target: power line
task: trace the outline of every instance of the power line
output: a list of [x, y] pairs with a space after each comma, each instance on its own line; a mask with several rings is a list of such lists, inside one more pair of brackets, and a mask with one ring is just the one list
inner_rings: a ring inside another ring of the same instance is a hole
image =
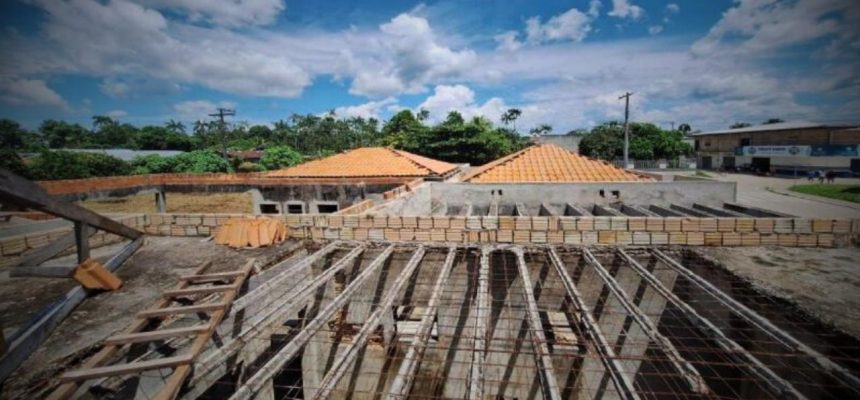
[[222, 144], [222, 154], [225, 160], [229, 162], [227, 151], [227, 138], [226, 127], [224, 119], [225, 116], [235, 116], [235, 109], [217, 108], [217, 113], [209, 114], [210, 117], [219, 117], [219, 129], [221, 134]]

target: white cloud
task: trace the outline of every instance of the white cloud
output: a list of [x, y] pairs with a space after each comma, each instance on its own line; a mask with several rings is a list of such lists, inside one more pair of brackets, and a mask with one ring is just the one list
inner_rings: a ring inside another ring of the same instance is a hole
[[457, 111], [466, 119], [478, 116], [482, 116], [499, 125], [501, 115], [508, 109], [514, 107], [520, 108], [523, 112], [523, 116], [517, 123], [519, 127], [532, 126], [542, 123], [543, 112], [538, 107], [530, 105], [521, 105], [515, 106], [507, 104], [502, 98], [492, 97], [482, 104], [475, 101], [475, 94], [472, 89], [464, 85], [437, 85], [431, 95], [414, 110], [424, 109], [430, 112], [429, 122], [434, 123], [444, 120], [450, 111]]
[[678, 4], [674, 3], [668, 3], [665, 8], [665, 12], [668, 14], [676, 14], [680, 13], [680, 7]]
[[234, 102], [226, 101], [222, 101], [217, 104], [207, 100], [191, 100], [174, 104], [172, 108], [175, 116], [182, 121], [210, 120], [211, 118], [209, 114], [215, 113], [219, 107], [222, 108], [234, 109], [236, 105]]
[[582, 12], [575, 8], [571, 9], [559, 15], [551, 17], [545, 24], [540, 23], [540, 18], [536, 16], [529, 18], [526, 22], [526, 36], [529, 43], [537, 43], [551, 41], [571, 40], [579, 42], [585, 39], [585, 38], [591, 30], [591, 23], [594, 16]]
[[398, 106], [396, 98], [389, 97], [379, 101], [371, 101], [363, 104], [352, 106], [344, 106], [335, 108], [335, 114], [339, 117], [356, 117], [381, 119], [380, 112], [384, 110], [389, 110]]
[[515, 30], [511, 30], [494, 36], [494, 39], [497, 43], [497, 49], [504, 51], [514, 51], [518, 49], [522, 46], [522, 43], [518, 40], [519, 32]]
[[648, 29], [649, 34], [653, 36], [654, 35], [658, 34], [664, 30], [663, 26], [659, 25], [652, 25], [654, 26], [650, 26]]
[[119, 119], [128, 116], [128, 112], [127, 112], [123, 110], [113, 110], [106, 113], [104, 114], [107, 116], [112, 118], [113, 119]]
[[644, 15], [644, 10], [640, 7], [636, 5], [631, 4], [629, 0], [612, 0], [613, 5], [613, 9], [607, 14], [617, 18], [629, 18], [634, 20], [638, 19]]
[[204, 22], [231, 27], [241, 27], [247, 25], [267, 25], [272, 23], [285, 8], [284, 0], [138, 0], [144, 5], [159, 9], [175, 11], [187, 15], [189, 20], [193, 22]]
[[32, 79], [27, 79], [12, 77], [0, 77], [0, 102], [12, 105], [27, 106], [43, 106], [57, 108], [63, 110], [69, 110], [67, 102], [56, 92], [47, 86], [47, 84], [44, 80]]

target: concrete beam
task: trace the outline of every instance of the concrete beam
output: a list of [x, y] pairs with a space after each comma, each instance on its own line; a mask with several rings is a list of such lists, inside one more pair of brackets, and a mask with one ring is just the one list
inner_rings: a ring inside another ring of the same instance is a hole
[[156, 213], [167, 213], [166, 196], [165, 191], [159, 190], [154, 194], [156, 206]]
[[719, 209], [698, 203], [694, 203], [693, 206], [694, 209], [707, 212], [707, 213], [715, 215], [719, 217], [744, 217], [744, 215], [740, 213], [735, 212], [728, 210]]
[[489, 321], [490, 312], [489, 295], [489, 258], [490, 248], [483, 248], [481, 251], [479, 275], [478, 278], [478, 288], [475, 305], [476, 311], [476, 327], [473, 348], [473, 356], [471, 364], [471, 370], [469, 378], [469, 388], [468, 399], [480, 400], [484, 398], [483, 377], [484, 373], [485, 355], [487, 344], [487, 328]]
[[498, 200], [493, 199], [490, 203], [490, 204], [488, 212], [487, 216], [498, 216], [499, 214], [499, 205]]
[[702, 210], [698, 210], [683, 206], [675, 204], [670, 205], [671, 210], [672, 210], [685, 215], [682, 216], [705, 217], [715, 217], [717, 216]]
[[551, 205], [545, 202], [544, 202], [540, 204], [540, 206], [538, 214], [540, 216], [555, 216], [558, 214], [557, 213]]
[[390, 388], [386, 398], [394, 400], [407, 398], [411, 389], [414, 378], [425, 352], [432, 330], [433, 323], [436, 317], [438, 307], [444, 287], [450, 275], [456, 258], [457, 250], [456, 246], [451, 246], [432, 292], [426, 309], [416, 333], [405, 355], [395, 379]]
[[647, 217], [659, 217], [659, 215], [643, 207], [636, 205], [632, 205], [622, 204], [620, 210], [620, 211], [626, 215], [632, 216]]
[[515, 215], [518, 216], [530, 216], [528, 210], [522, 202], [517, 202], [515, 205]]
[[660, 206], [654, 205], [650, 205], [648, 210], [660, 216], [665, 217], [682, 217], [686, 215], [683, 213]]
[[377, 329], [383, 321], [386, 314], [390, 315], [395, 301], [407, 283], [409, 279], [415, 272], [423, 259], [425, 252], [424, 246], [419, 246], [413, 254], [411, 258], [388, 290], [380, 303], [347, 347], [334, 362], [329, 371], [322, 380], [314, 398], [319, 399], [326, 399], [330, 397], [339, 381], [356, 359], [358, 353], [358, 349], [364, 347], [371, 333]]
[[565, 203], [564, 216], [592, 216], [593, 214], [589, 211], [579, 206], [569, 203]]
[[860, 393], [860, 379], [845, 368], [835, 363], [829, 358], [800, 341], [789, 333], [773, 324], [772, 322], [741, 303], [700, 276], [694, 273], [675, 260], [659, 250], [653, 248], [652, 253], [668, 266], [704, 291], [712, 296], [733, 312], [743, 318], [752, 325], [757, 327], [775, 340], [784, 344], [787, 348], [804, 355], [811, 359], [835, 378], [858, 393]]
[[513, 252], [516, 254], [519, 273], [523, 282], [524, 294], [524, 299], [526, 302], [530, 336], [534, 347], [536, 351], [535, 356], [543, 386], [544, 399], [559, 400], [562, 398], [554, 371], [553, 362], [547, 343], [535, 298], [529, 270], [525, 262], [522, 248], [516, 247]]
[[723, 208], [729, 210], [734, 211], [748, 215], [753, 217], [772, 218], [790, 218], [794, 216], [790, 215], [768, 210], [739, 204], [735, 203], [727, 203], [729, 202], [723, 204]]
[[549, 247], [549, 258], [558, 273], [570, 299], [576, 310], [579, 321], [585, 328], [585, 332], [598, 353], [614, 384], [619, 393], [626, 399], [639, 399], [633, 384], [632, 377], [625, 373], [618, 357], [613, 348], [603, 334], [589, 307], [584, 302], [580, 293], [563, 264], [554, 247]]
[[658, 345], [674, 366], [684, 377], [693, 392], [707, 394], [709, 390], [702, 377], [692, 365], [682, 357], [671, 341], [659, 332], [657, 328], [642, 311], [627, 295], [612, 275], [602, 265], [587, 248], [583, 248], [583, 254], [586, 261], [592, 266], [614, 296], [618, 299], [625, 310], [641, 328], [645, 334], [650, 340]]
[[599, 205], [594, 203], [591, 208], [592, 212], [595, 216], [624, 216], [622, 213], [608, 206]]
[[298, 334], [241, 386], [236, 391], [229, 400], [249, 399], [261, 390], [284, 366], [288, 362], [293, 359], [302, 348], [335, 314], [339, 310], [346, 305], [354, 293], [383, 265], [393, 252], [395, 246], [391, 245], [381, 254], [345, 288], [343, 292], [334, 299], [312, 320], [300, 330]]
[[729, 356], [737, 359], [739, 363], [748, 367], [753, 374], [763, 381], [765, 387], [779, 398], [788, 398], [801, 399], [806, 398], [795, 389], [792, 385], [769, 368], [739, 344], [725, 335], [718, 327], [709, 320], [695, 311], [691, 306], [680, 299], [667, 288], [652, 274], [634, 259], [626, 255], [622, 248], [619, 252], [627, 261], [628, 265], [632, 268], [656, 290], [671, 303], [692, 323], [711, 336], [714, 340]]

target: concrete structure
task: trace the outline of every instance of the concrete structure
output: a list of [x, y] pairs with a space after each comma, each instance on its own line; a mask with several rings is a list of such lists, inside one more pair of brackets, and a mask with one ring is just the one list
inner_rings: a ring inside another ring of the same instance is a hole
[[785, 122], [740, 128], [692, 134], [699, 168], [703, 169], [748, 170], [775, 174], [804, 176], [808, 170], [832, 170], [842, 175], [860, 174], [860, 128], [856, 125], [832, 125], [804, 122]]
[[583, 136], [570, 134], [560, 135], [547, 135], [541, 136], [534, 141], [538, 143], [552, 144], [563, 148], [574, 153], [578, 153], [578, 146]]

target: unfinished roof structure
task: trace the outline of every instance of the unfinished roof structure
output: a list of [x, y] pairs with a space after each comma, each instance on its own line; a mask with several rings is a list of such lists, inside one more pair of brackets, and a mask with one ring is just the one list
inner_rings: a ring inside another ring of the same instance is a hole
[[417, 178], [444, 177], [449, 175], [457, 169], [456, 165], [432, 159], [407, 152], [384, 147], [367, 147], [350, 150], [333, 156], [311, 161], [292, 167], [270, 172], [268, 177], [289, 178], [342, 178], [365, 177], [413, 177]]
[[219, 301], [211, 294], [238, 288], [226, 273], [202, 275], [213, 287], [167, 291], [164, 299], [187, 299], [180, 307], [162, 301], [160, 309], [147, 309], [138, 318], [163, 321], [158, 331], [109, 337], [115, 360], [113, 366], [75, 368], [61, 375], [47, 391], [56, 399], [73, 395], [106, 398], [149, 398], [160, 390], [175, 391], [181, 399], [414, 398], [422, 399], [715, 398], [849, 398], [860, 394], [857, 376], [860, 343], [769, 296], [689, 250], [520, 245], [404, 244], [336, 241], [266, 267], [249, 279], [248, 289], [236, 299], [213, 334], [214, 340], [194, 359], [185, 383], [169, 373], [177, 361], [194, 350], [201, 316], [193, 313]]
[[476, 168], [463, 177], [463, 182], [482, 183], [552, 182], [630, 182], [653, 181], [650, 177], [621, 169], [602, 161], [590, 159], [553, 144], [538, 144]]

